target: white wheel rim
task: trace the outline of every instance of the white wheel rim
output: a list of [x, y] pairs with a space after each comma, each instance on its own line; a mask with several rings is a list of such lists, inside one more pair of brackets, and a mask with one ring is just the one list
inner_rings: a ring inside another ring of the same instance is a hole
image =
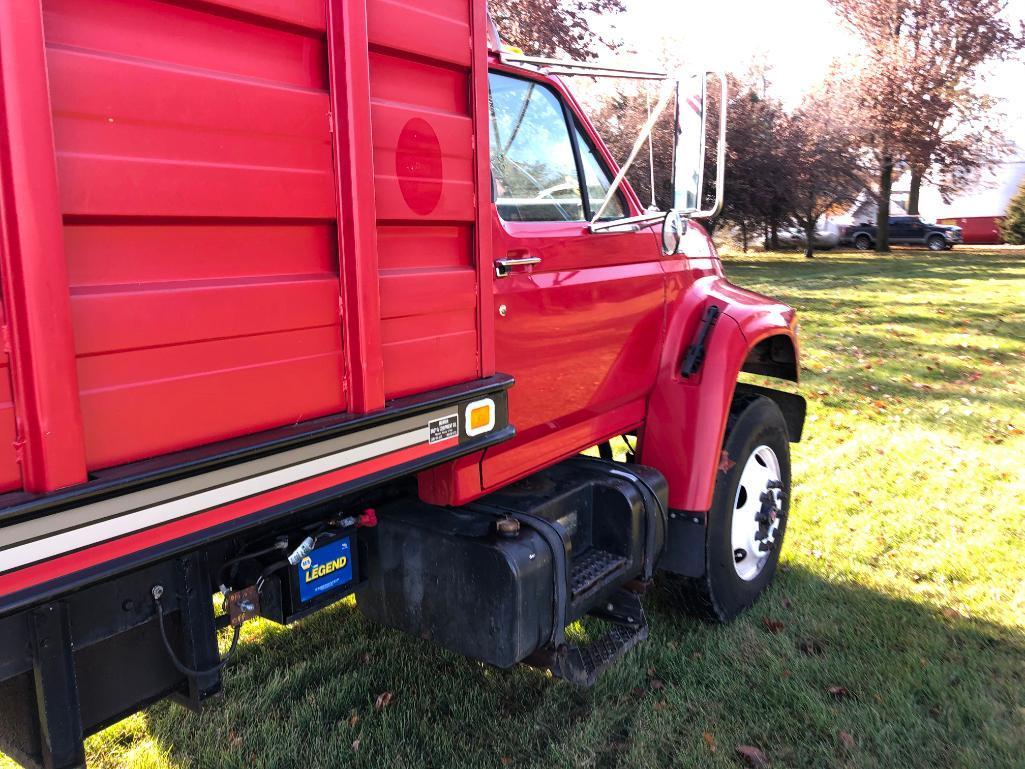
[[[761, 573], [775, 548], [780, 522], [777, 514], [782, 508], [783, 491], [781, 487], [782, 478], [779, 461], [774, 451], [766, 445], [756, 447], [748, 458], [742, 471], [734, 503], [732, 522], [732, 546], [734, 557], [734, 566], [739, 577], [747, 582], [755, 579]], [[767, 509], [768, 522], [763, 513], [763, 506]], [[770, 497], [762, 499], [767, 493]]]

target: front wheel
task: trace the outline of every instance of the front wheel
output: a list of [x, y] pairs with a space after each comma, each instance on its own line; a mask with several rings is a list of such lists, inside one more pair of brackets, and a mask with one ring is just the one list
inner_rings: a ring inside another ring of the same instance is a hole
[[854, 241], [855, 247], [859, 250], [869, 250], [872, 246], [872, 242], [869, 236], [863, 234], [856, 237]]
[[784, 418], [776, 403], [765, 397], [758, 396], [738, 401], [731, 412], [706, 532], [705, 576], [683, 580], [678, 586], [688, 607], [695, 614], [724, 623], [730, 621], [754, 603], [770, 583], [776, 571], [787, 522], [791, 484], [789, 438]]
[[947, 246], [947, 243], [945, 238], [939, 235], [932, 235], [927, 241], [927, 245], [930, 250], [936, 252], [946, 250]]

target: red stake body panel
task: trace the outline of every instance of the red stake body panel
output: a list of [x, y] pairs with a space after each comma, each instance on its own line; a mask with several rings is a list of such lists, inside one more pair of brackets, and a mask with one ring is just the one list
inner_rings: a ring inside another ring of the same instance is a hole
[[477, 186], [481, 168], [487, 169], [486, 122], [480, 122], [483, 142], [475, 138], [474, 109], [478, 103], [487, 104], [484, 51], [474, 51], [474, 41], [484, 41], [480, 4], [464, 0], [436, 0], [413, 2], [370, 0], [367, 5], [370, 56], [371, 112], [372, 120], [385, 396], [393, 398], [474, 378], [482, 374], [478, 311], [478, 265], [491, 266], [486, 254], [478, 254], [481, 233]]
[[88, 467], [102, 468], [344, 410], [334, 179], [325, 23], [319, 0], [282, 4], [233, 2], [231, 8], [256, 13], [277, 7], [269, 17], [143, 0], [45, 0], [44, 24]]
[[[431, 394], [494, 374], [494, 342], [490, 330], [491, 282], [486, 11], [471, 0], [203, 0], [28, 0], [0, 7], [0, 112], [5, 128], [0, 155], [3, 320], [10, 356], [0, 361], [0, 492], [49, 492], [127, 473], [141, 461], [176, 462], [190, 451], [213, 452], [223, 442], [346, 415], [380, 413], [393, 399]], [[135, 539], [87, 542], [91, 555], [60, 555], [61, 575], [131, 551]], [[58, 573], [12, 560], [0, 569], [9, 592]], [[375, 473], [411, 459], [397, 454], [345, 472]], [[297, 483], [277, 489], [265, 504], [303, 497], [307, 486]], [[4, 525], [0, 555], [13, 559], [12, 529]], [[47, 499], [13, 495], [11, 509]]]
[[[21, 59], [36, 55], [40, 79], [25, 83], [25, 62], [14, 62], [5, 72], [8, 108], [32, 107], [43, 125], [16, 160], [35, 174], [30, 195], [14, 171], [5, 169], [5, 184], [16, 186], [4, 217], [21, 228], [4, 251], [27, 264], [4, 293], [31, 292], [23, 301], [7, 302], [17, 347], [45, 332], [48, 349], [16, 362], [23, 395], [5, 398], [7, 378], [0, 375], [0, 443], [14, 447], [14, 414], [24, 412], [25, 471], [37, 492], [84, 480], [85, 473], [352, 409], [365, 413], [384, 407], [386, 399], [419, 393], [492, 373], [494, 354], [482, 348], [480, 290], [482, 196], [476, 190], [487, 177], [486, 140], [478, 147], [473, 111], [488, 102], [482, 13], [469, 0], [328, 2], [326, 0], [167, 3], [158, 0], [42, 0], [42, 31], [21, 30]], [[27, 206], [42, 214], [48, 167], [56, 160], [51, 224], [23, 222]], [[0, 491], [19, 487], [13, 451], [0, 450]], [[44, 321], [17, 314], [40, 300], [54, 312]], [[66, 347], [57, 344], [62, 300]]]

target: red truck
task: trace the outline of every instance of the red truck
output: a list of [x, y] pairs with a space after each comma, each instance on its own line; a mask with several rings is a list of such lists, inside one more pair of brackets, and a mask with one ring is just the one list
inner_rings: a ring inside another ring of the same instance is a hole
[[[773, 577], [786, 525], [790, 484], [789, 443], [801, 439], [805, 402], [797, 395], [737, 382], [742, 372], [797, 381], [796, 315], [788, 306], [730, 284], [700, 219], [715, 216], [723, 192], [720, 161], [716, 206], [700, 211], [705, 142], [705, 87], [687, 89], [663, 74], [535, 59], [504, 49], [478, 0], [21, 0], [0, 3], [0, 262], [4, 351], [0, 388], [0, 750], [27, 766], [80, 767], [84, 737], [166, 696], [194, 708], [218, 692], [242, 622], [257, 616], [288, 624], [353, 593], [366, 616], [501, 668], [527, 662], [583, 686], [648, 634], [640, 596], [658, 573], [674, 581], [688, 608], [725, 622], [750, 605]], [[644, 209], [560, 75], [648, 77], [664, 88], [657, 112], [677, 104], [676, 211]], [[566, 640], [565, 627], [587, 614], [609, 622], [608, 635], [585, 649]], [[219, 655], [218, 631], [231, 629], [235, 642], [225, 658]], [[614, 459], [610, 441], [623, 435], [630, 449]]]

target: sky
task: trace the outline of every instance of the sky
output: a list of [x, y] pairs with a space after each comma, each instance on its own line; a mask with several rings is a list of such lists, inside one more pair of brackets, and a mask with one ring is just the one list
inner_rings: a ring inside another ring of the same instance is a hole
[[[692, 0], [623, 0], [629, 12], [612, 20], [598, 21], [599, 25], [613, 24], [630, 49], [642, 60], [666, 46], [679, 50], [694, 67], [743, 71], [751, 61], [761, 60], [772, 66], [773, 91], [789, 105], [796, 105], [804, 93], [820, 82], [834, 58], [854, 55], [858, 52], [859, 42], [835, 14], [827, 0], [713, 0], [699, 3]], [[1005, 129], [1025, 152], [1025, 62], [1025, 58], [992, 66], [985, 74], [985, 88], [990, 94], [1004, 99]], [[1009, 0], [1008, 16], [1013, 19], [1025, 19], [1025, 0]]]

